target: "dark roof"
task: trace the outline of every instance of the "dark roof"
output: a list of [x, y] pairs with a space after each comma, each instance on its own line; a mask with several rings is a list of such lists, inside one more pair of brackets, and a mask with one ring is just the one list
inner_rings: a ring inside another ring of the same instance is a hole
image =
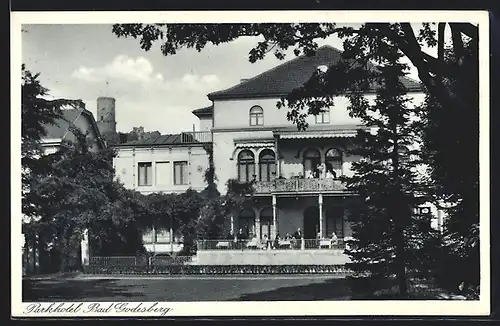
[[194, 137], [192, 133], [182, 133], [178, 134], [169, 134], [157, 136], [158, 135], [152, 135], [143, 139], [135, 140], [123, 143], [115, 146], [138, 146], [161, 145], [172, 145], [187, 144], [200, 143]]
[[213, 105], [208, 106], [203, 108], [196, 109], [192, 111], [193, 114], [199, 117], [202, 116], [212, 115], [213, 109]]
[[71, 132], [69, 129], [71, 124], [75, 124], [78, 119], [87, 118], [90, 122], [92, 128], [97, 136], [98, 143], [102, 149], [104, 146], [104, 142], [102, 138], [96, 122], [92, 113], [85, 109], [80, 109], [73, 108], [69, 109], [62, 109], [62, 117], [55, 120], [53, 124], [45, 124], [44, 126], [46, 134], [43, 138], [47, 139], [50, 138], [61, 139], [65, 138], [67, 134]]
[[[319, 66], [323, 65], [330, 66], [335, 64], [341, 59], [342, 51], [330, 46], [323, 46], [317, 49], [314, 56], [310, 56], [302, 55], [277, 66], [256, 76], [225, 90], [217, 91], [207, 95], [210, 100], [225, 98], [258, 97], [273, 96], [282, 96], [288, 94], [293, 90], [300, 87], [311, 78], [313, 74]], [[416, 81], [409, 78], [404, 78], [403, 82], [409, 91], [422, 91], [420, 84]]]

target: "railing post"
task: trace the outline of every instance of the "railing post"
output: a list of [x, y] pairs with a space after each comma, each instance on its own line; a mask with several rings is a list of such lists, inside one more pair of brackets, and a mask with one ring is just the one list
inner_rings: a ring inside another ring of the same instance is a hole
[[319, 231], [322, 239], [324, 237], [323, 230], [323, 196], [320, 192], [318, 199], [319, 209]]
[[272, 237], [271, 241], [274, 241], [278, 232], [277, 217], [276, 205], [277, 205], [276, 195], [272, 195], [272, 200], [273, 218], [273, 226], [274, 226], [273, 230]]

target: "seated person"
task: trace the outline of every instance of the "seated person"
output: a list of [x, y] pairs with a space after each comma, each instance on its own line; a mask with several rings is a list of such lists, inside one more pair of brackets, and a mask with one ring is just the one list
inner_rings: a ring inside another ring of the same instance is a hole
[[267, 249], [269, 245], [269, 240], [267, 235], [265, 233], [261, 241], [261, 246], [263, 249]]
[[279, 242], [281, 239], [279, 233], [277, 233], [274, 241], [274, 248], [277, 249], [279, 248]]
[[325, 178], [328, 179], [334, 179], [336, 178], [336, 174], [335, 171], [331, 170], [327, 170]]
[[310, 170], [306, 172], [306, 178], [308, 179], [312, 179], [314, 178], [314, 174], [312, 170], [311, 172]]
[[338, 243], [338, 239], [334, 231], [332, 234], [331, 240], [331, 244], [334, 245], [336, 245]]

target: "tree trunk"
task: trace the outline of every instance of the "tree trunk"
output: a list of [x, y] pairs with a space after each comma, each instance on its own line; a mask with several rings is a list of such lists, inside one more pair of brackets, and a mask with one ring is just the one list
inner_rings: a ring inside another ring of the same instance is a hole
[[[400, 296], [403, 298], [407, 297], [408, 293], [408, 288], [406, 270], [406, 265], [405, 244], [403, 230], [398, 224], [394, 237], [395, 237], [396, 257], [396, 273], [398, 281], [399, 291]], [[395, 223], [400, 224], [400, 221]], [[399, 218], [400, 220], [401, 216], [400, 214]]]

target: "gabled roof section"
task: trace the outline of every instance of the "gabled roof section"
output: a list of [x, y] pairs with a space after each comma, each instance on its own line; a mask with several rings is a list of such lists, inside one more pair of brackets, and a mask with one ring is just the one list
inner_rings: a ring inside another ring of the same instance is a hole
[[[341, 59], [342, 51], [331, 46], [326, 45], [318, 48], [315, 55], [310, 57], [303, 55], [290, 60], [228, 89], [215, 92], [208, 94], [209, 100], [220, 99], [265, 97], [282, 96], [288, 94], [293, 90], [302, 86], [310, 79], [318, 67], [323, 65], [330, 66], [334, 65]], [[418, 82], [409, 78], [404, 78], [403, 82], [409, 91], [422, 91], [422, 88]], [[370, 91], [375, 91], [375, 88]]]
[[97, 138], [97, 143], [101, 149], [105, 147], [105, 144], [103, 140], [99, 130], [96, 122], [92, 113], [86, 109], [70, 108], [72, 109], [62, 109], [62, 117], [54, 121], [54, 124], [45, 124], [44, 127], [47, 134], [41, 139], [59, 139], [63, 140], [67, 137], [68, 133], [71, 133], [70, 126], [75, 123], [80, 119], [87, 119], [89, 122]]
[[209, 106], [193, 110], [192, 112], [195, 116], [199, 117], [212, 116], [213, 110], [213, 105], [211, 105]]
[[127, 147], [144, 146], [148, 147], [161, 146], [179, 145], [194, 144], [202, 144], [202, 141], [199, 141], [196, 136], [196, 133], [188, 132], [184, 132], [179, 134], [167, 134], [158, 136], [154, 135], [149, 136], [145, 138], [131, 141], [120, 144], [115, 145], [115, 147]]

